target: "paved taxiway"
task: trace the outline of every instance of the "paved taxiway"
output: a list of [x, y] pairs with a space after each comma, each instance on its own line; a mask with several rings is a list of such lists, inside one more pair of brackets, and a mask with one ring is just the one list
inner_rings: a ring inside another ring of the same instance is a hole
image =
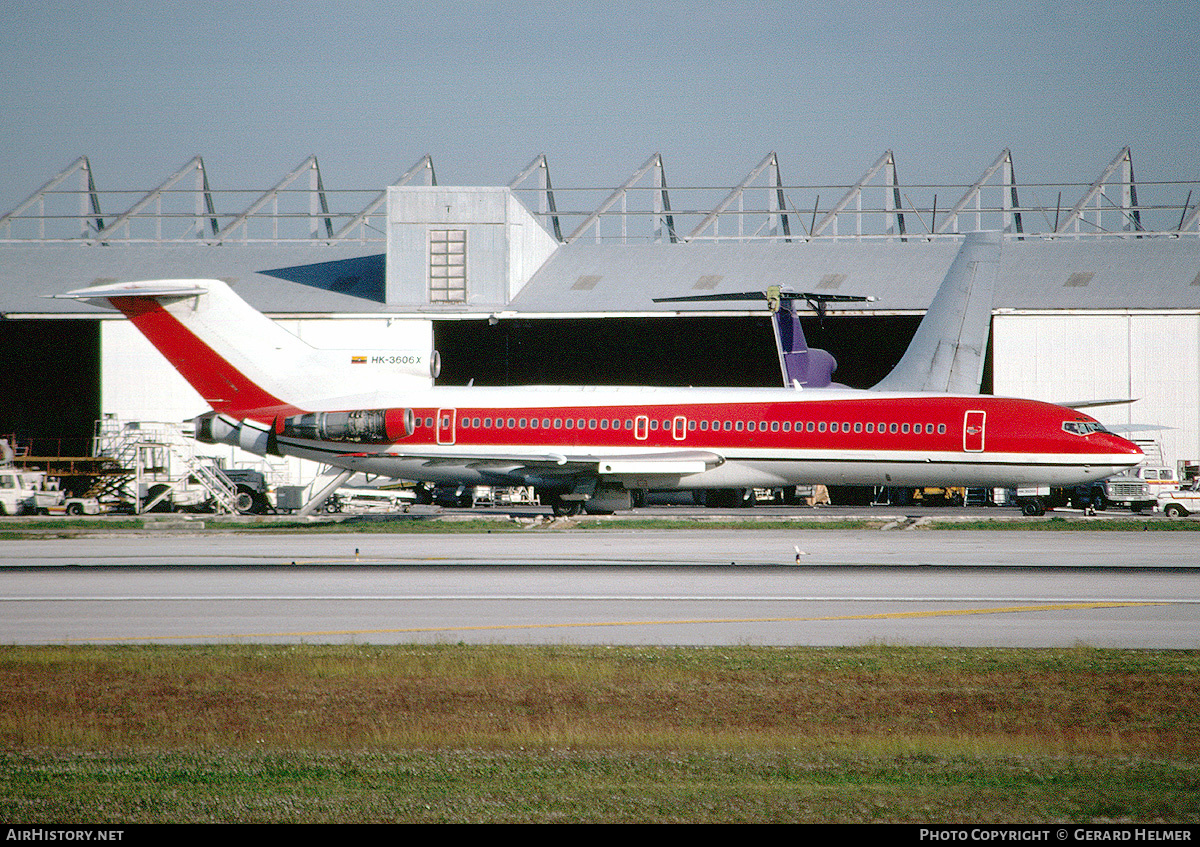
[[1192, 533], [771, 530], [609, 530], [561, 532], [538, 530], [484, 534], [358, 534], [146, 535], [0, 542], [0, 643], [270, 641], [351, 641], [377, 643], [421, 641], [823, 645], [868, 643], [1033, 646], [1089, 645], [1152, 648], [1200, 648], [1200, 576]]

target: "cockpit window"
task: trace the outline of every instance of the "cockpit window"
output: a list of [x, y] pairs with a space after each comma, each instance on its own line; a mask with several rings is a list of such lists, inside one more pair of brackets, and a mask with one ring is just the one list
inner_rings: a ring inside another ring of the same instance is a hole
[[1075, 421], [1063, 421], [1062, 426], [1063, 430], [1069, 433], [1084, 436], [1099, 432], [1108, 432], [1099, 422], [1095, 421], [1073, 420]]

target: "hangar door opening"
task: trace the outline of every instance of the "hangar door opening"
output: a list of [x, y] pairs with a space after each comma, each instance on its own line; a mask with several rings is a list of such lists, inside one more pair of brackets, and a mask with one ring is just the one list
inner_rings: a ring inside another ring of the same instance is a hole
[[[441, 355], [443, 367], [439, 385], [496, 385], [567, 384], [754, 387], [775, 387], [782, 383], [770, 318], [763, 316], [690, 316], [530, 319], [435, 321], [435, 346]], [[857, 388], [868, 388], [880, 381], [901, 358], [920, 322], [920, 316], [828, 316], [822, 324], [815, 317], [800, 319], [809, 346], [828, 350], [839, 362], [833, 380]], [[990, 368], [985, 371], [985, 391], [990, 391]]]
[[13, 436], [37, 455], [90, 456], [95, 423], [100, 416], [99, 322], [94, 320], [0, 320], [0, 363], [4, 388], [0, 393], [0, 437]]

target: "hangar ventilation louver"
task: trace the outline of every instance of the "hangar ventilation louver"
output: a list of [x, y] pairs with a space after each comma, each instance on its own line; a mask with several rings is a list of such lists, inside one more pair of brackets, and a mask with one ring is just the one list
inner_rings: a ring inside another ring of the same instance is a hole
[[429, 280], [430, 302], [466, 302], [466, 230], [429, 230]]

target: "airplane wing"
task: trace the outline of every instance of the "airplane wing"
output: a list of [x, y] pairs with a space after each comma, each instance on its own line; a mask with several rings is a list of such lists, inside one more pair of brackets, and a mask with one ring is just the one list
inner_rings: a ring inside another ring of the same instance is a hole
[[483, 454], [464, 451], [460, 453], [428, 452], [348, 452], [339, 455], [344, 458], [383, 458], [424, 460], [424, 465], [459, 465], [519, 474], [526, 470], [535, 471], [542, 475], [569, 475], [582, 472], [593, 473], [603, 476], [630, 474], [639, 475], [687, 475], [701, 472], [724, 463], [724, 457], [708, 451], [679, 450], [633, 454], [576, 454], [568, 455], [555, 453], [533, 454]]
[[997, 232], [977, 232], [968, 234], [907, 350], [898, 364], [873, 390], [884, 391], [912, 391], [975, 394], [979, 392], [990, 325], [994, 289], [999, 267], [1001, 234]]

